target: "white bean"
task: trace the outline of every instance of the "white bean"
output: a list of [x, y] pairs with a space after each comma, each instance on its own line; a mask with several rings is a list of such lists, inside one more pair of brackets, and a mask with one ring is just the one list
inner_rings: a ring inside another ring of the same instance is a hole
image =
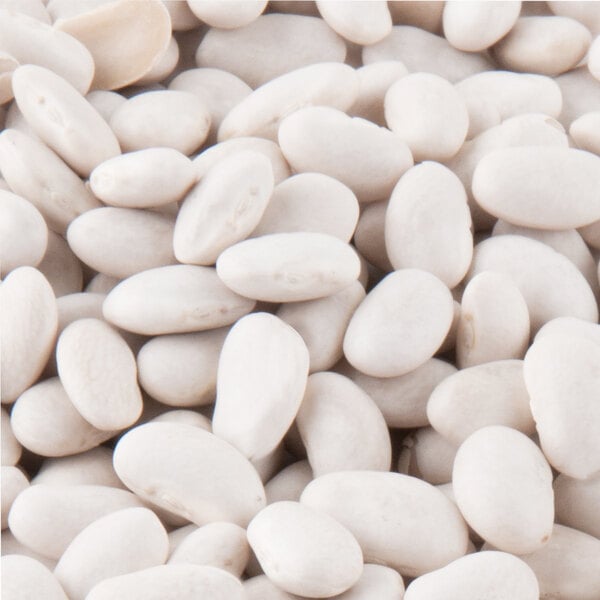
[[46, 252], [48, 241], [48, 229], [42, 215], [35, 206], [23, 198], [8, 191], [0, 190], [0, 256], [1, 268], [0, 273], [3, 278], [16, 268], [26, 266], [35, 267], [41, 262]]
[[222, 122], [218, 132], [218, 140], [223, 141], [234, 137], [255, 136], [276, 140], [279, 124], [289, 114], [304, 106], [319, 105], [332, 107], [342, 111], [348, 109], [356, 100], [358, 93], [358, 77], [353, 69], [347, 65], [331, 62], [311, 65], [286, 73], [266, 83], [245, 98], [230, 111]]
[[467, 204], [467, 196], [460, 180], [448, 169], [440, 164], [429, 161], [411, 168], [403, 175], [393, 191], [386, 211], [385, 232], [385, 241], [388, 256], [394, 269], [417, 268], [433, 273], [450, 288], [455, 287], [464, 277], [470, 266], [473, 250], [470, 215]]
[[304, 396], [296, 420], [301, 437], [306, 449], [309, 462], [315, 477], [331, 472], [353, 470], [387, 471], [390, 467], [391, 457], [391, 445], [385, 421], [381, 412], [374, 402], [365, 392], [349, 379], [337, 373], [323, 372], [311, 375], [308, 379]]
[[256, 515], [248, 527], [248, 540], [267, 576], [277, 585], [288, 592], [315, 598], [328, 597], [344, 592], [358, 581], [363, 569], [363, 556], [359, 545], [353, 535], [335, 519], [328, 515], [297, 502], [284, 501], [271, 504]]
[[0, 288], [2, 302], [1, 321], [1, 337], [2, 403], [11, 402], [35, 382], [44, 369], [54, 345], [57, 329], [57, 311], [56, 300], [51, 287], [43, 275], [33, 267], [19, 267], [11, 272], [4, 280]]
[[[276, 317], [267, 313], [255, 313], [239, 320], [227, 335], [220, 355], [217, 379], [217, 399], [213, 419], [213, 430], [216, 435], [229, 442], [251, 460], [263, 458], [277, 447], [293, 421], [301, 404], [307, 380], [309, 361], [308, 351], [300, 335], [291, 327]], [[239, 385], [240, 380], [246, 382], [243, 387]], [[277, 370], [272, 369], [276, 361]]]
[[339, 292], [358, 278], [360, 270], [360, 260], [351, 246], [332, 236], [313, 232], [293, 232], [272, 234], [239, 242], [226, 250], [218, 257], [216, 269], [219, 277], [229, 289], [243, 296], [269, 302], [279, 302], [302, 301], [325, 297]]
[[141, 208], [161, 206], [181, 199], [195, 181], [195, 171], [190, 160], [174, 148], [149, 148], [124, 154], [104, 162], [94, 169], [90, 176], [90, 186], [95, 195], [105, 203], [118, 207]]
[[161, 600], [170, 596], [182, 600], [195, 600], [199, 597], [210, 597], [215, 600], [244, 600], [243, 588], [239, 580], [222, 569], [209, 566], [187, 565], [161, 565], [106, 579], [97, 584], [86, 597], [86, 600]]
[[108, 2], [76, 15], [62, 17], [56, 21], [56, 29], [66, 32], [86, 46], [93, 57], [95, 66], [93, 85], [94, 89], [117, 89], [134, 82], [151, 69], [167, 48], [171, 33], [169, 13], [159, 0], [149, 0], [138, 6], [126, 0], [119, 0], [115, 2]]
[[168, 551], [168, 540], [167, 533], [155, 514], [150, 509], [133, 507], [123, 509], [101, 517], [82, 530], [71, 542], [62, 555], [55, 569], [55, 574], [71, 600], [83, 600], [97, 583], [112, 577], [137, 571], [165, 563]]
[[76, 535], [86, 527], [100, 517], [125, 508], [143, 506], [142, 502], [133, 494], [125, 490], [99, 485], [70, 485], [36, 484], [26, 489], [15, 499], [9, 517], [10, 529], [18, 540], [33, 550], [45, 556], [58, 560]]
[[433, 486], [414, 477], [399, 474], [369, 471], [348, 471], [323, 475], [308, 484], [301, 496], [301, 503], [330, 515], [347, 528], [356, 538], [361, 546], [365, 561], [390, 566], [404, 575], [413, 577], [441, 567], [466, 553], [467, 547], [467, 527], [455, 505]]
[[221, 160], [203, 177], [201, 181], [185, 198], [178, 213], [173, 240], [173, 246], [178, 260], [183, 263], [206, 265], [214, 264], [221, 253], [234, 244], [246, 238], [257, 226], [267, 206], [273, 192], [274, 178], [270, 161], [263, 154], [255, 152], [239, 152]]
[[554, 468], [572, 477], [584, 479], [600, 471], [599, 439], [595, 432], [600, 421], [600, 408], [595, 400], [598, 388], [600, 375], [596, 369], [600, 356], [600, 345], [579, 335], [558, 333], [545, 335], [536, 340], [525, 356], [524, 373], [527, 389], [531, 398], [531, 408], [544, 453]]
[[81, 415], [91, 424], [97, 428], [106, 431], [122, 429], [133, 424], [140, 416], [143, 405], [141, 392], [137, 384], [137, 372], [135, 357], [121, 336], [105, 322], [98, 319], [80, 319], [68, 325], [59, 337], [56, 351], [58, 372], [62, 383], [69, 398]]
[[48, 568], [38, 561], [27, 556], [14, 554], [1, 557], [2, 575], [2, 593], [4, 600], [23, 600], [27, 598], [42, 597], [48, 600], [69, 600], [56, 577]]
[[494, 425], [481, 428], [470, 435], [459, 447], [453, 466], [452, 484], [458, 507], [467, 521], [477, 533], [500, 550], [520, 555], [540, 549], [550, 540], [554, 518], [554, 499], [552, 487], [552, 471], [540, 449], [524, 434], [505, 426]]
[[24, 392], [16, 401], [11, 412], [11, 424], [15, 435], [21, 444], [29, 450], [43, 456], [66, 456], [86, 451], [113, 437], [115, 431], [98, 429], [85, 420], [68, 397], [59, 378], [50, 378], [34, 385]]
[[103, 306], [104, 317], [110, 322], [129, 331], [150, 335], [173, 333], [183, 333], [211, 329], [230, 324], [253, 309], [255, 301], [237, 295], [224, 285], [213, 268], [189, 265], [173, 265], [147, 270], [132, 276], [118, 284], [108, 295]]
[[46, 68], [29, 64], [18, 67], [13, 74], [13, 89], [16, 101], [27, 122], [39, 137], [80, 175], [87, 176], [98, 164], [120, 153], [119, 142], [108, 125], [92, 105], [67, 81]]
[[504, 552], [493, 552], [487, 551], [474, 554], [460, 558], [440, 569], [419, 577], [410, 584], [404, 596], [404, 600], [476, 600], [487, 597], [490, 593], [498, 600], [510, 600], [517, 598], [524, 600], [538, 600], [540, 591], [534, 571], [519, 558]]
[[420, 366], [435, 354], [447, 334], [453, 319], [453, 303], [451, 294], [445, 285], [433, 275], [418, 269], [402, 269], [387, 276], [367, 295], [354, 314], [346, 331], [344, 342], [344, 354], [350, 363], [365, 374], [378, 377], [393, 377], [406, 374]]
[[142, 498], [200, 525], [215, 521], [228, 521], [245, 526], [265, 504], [264, 488], [255, 470], [245, 457], [226, 442], [199, 427], [174, 423], [150, 423], [133, 428], [119, 440], [114, 453], [114, 464], [116, 472], [126, 485]]
[[346, 56], [346, 47], [343, 41], [320, 19], [310, 16], [272, 13], [262, 15], [245, 27], [232, 30], [210, 29], [202, 39], [195, 56], [198, 66], [222, 69], [240, 78], [253, 88], [258, 87], [271, 80], [284, 74], [308, 65], [323, 62], [343, 62]]
[[477, 2], [460, 2], [451, 0], [445, 4], [443, 15], [443, 23], [444, 35], [451, 45], [460, 50], [474, 52], [485, 50], [502, 38], [509, 32], [517, 20], [522, 3], [515, 0], [491, 3]]

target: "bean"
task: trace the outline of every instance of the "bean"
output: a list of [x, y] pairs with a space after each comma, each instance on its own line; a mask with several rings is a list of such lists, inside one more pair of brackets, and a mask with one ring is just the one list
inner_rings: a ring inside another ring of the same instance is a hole
[[540, 449], [524, 434], [505, 426], [493, 425], [479, 429], [466, 438], [459, 448], [453, 465], [452, 484], [458, 507], [465, 518], [475, 531], [498, 549], [520, 555], [541, 549], [550, 539], [554, 517], [554, 499], [552, 487], [552, 471]]

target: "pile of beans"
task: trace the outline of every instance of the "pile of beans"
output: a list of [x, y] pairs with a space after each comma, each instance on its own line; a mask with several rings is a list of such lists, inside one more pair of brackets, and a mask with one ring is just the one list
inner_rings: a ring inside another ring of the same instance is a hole
[[0, 0], [0, 191], [2, 467], [2, 600], [285, 600], [334, 597], [340, 600], [600, 600], [600, 2], [153, 0]]

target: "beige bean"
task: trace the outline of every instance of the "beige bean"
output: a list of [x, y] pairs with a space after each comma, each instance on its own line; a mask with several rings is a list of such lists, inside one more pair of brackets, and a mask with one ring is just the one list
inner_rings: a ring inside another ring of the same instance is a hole
[[196, 179], [199, 180], [218, 162], [233, 154], [243, 151], [255, 151], [264, 154], [271, 162], [275, 184], [280, 183], [291, 175], [290, 169], [282, 152], [278, 145], [273, 141], [257, 137], [237, 137], [214, 145], [206, 149], [194, 158], [193, 163], [196, 173]]
[[3, 278], [16, 268], [26, 266], [35, 267], [41, 262], [46, 252], [48, 241], [48, 229], [42, 215], [35, 206], [22, 197], [5, 190], [0, 190], [0, 259], [1, 267], [0, 274]]
[[54, 231], [63, 234], [67, 226], [75, 217], [89, 209], [99, 207], [100, 203], [87, 189], [79, 177], [46, 145], [15, 129], [5, 129], [0, 135], [0, 168], [4, 177], [14, 191], [30, 201], [41, 213]]
[[[248, 527], [248, 540], [267, 576], [278, 586], [288, 592], [316, 598], [332, 596], [344, 592], [359, 580], [363, 567], [363, 559], [360, 547], [353, 535], [331, 516], [300, 503], [285, 501], [271, 504], [256, 515]], [[323, 564], [327, 564], [327, 569], [323, 569]]]
[[58, 378], [51, 378], [36, 384], [23, 393], [15, 402], [11, 415], [11, 425], [16, 437], [25, 448], [42, 456], [67, 456], [88, 450], [113, 437], [115, 431], [103, 431], [94, 427], [82, 417], [70, 400]]
[[208, 566], [186, 565], [161, 565], [131, 573], [107, 579], [96, 585], [87, 596], [85, 600], [114, 600], [118, 598], [126, 598], [130, 600], [161, 600], [169, 596], [175, 597], [179, 600], [196, 600], [198, 596], [215, 598], [213, 600], [244, 600], [243, 587], [237, 578], [221, 569]]
[[361, 471], [348, 471], [328, 474], [313, 480], [305, 489], [301, 497], [301, 503], [330, 515], [347, 528], [356, 538], [361, 546], [365, 561], [390, 566], [405, 575], [414, 577], [440, 567], [465, 554], [467, 547], [467, 527], [455, 505], [433, 486], [414, 477], [393, 473]]
[[43, 598], [49, 600], [69, 600], [56, 577], [48, 568], [38, 561], [27, 556], [14, 554], [1, 557], [2, 575], [2, 593], [4, 600], [24, 600], [28, 598]]
[[323, 62], [343, 62], [346, 56], [346, 47], [342, 40], [319, 18], [290, 14], [271, 13], [262, 15], [245, 27], [232, 30], [210, 29], [203, 38], [195, 55], [198, 66], [222, 69], [240, 78], [253, 88], [257, 87], [281, 75], [308, 65]]
[[192, 93], [169, 90], [147, 91], [132, 97], [116, 109], [110, 119], [110, 125], [124, 150], [131, 151], [157, 147], [169, 147], [187, 155], [197, 150], [205, 140], [209, 132], [211, 119], [210, 114], [204, 104]]
[[55, 569], [55, 575], [72, 600], [83, 600], [95, 584], [112, 577], [137, 571], [165, 563], [168, 551], [168, 540], [167, 533], [156, 515], [146, 508], [126, 508], [102, 517], [87, 526], [73, 539], [61, 557]]
[[600, 471], [600, 455], [597, 450], [600, 441], [595, 432], [600, 421], [600, 411], [596, 401], [599, 374], [596, 367], [600, 358], [600, 346], [592, 340], [572, 334], [548, 334], [535, 341], [525, 356], [524, 369], [525, 382], [531, 399], [531, 408], [544, 453], [554, 468], [572, 477], [585, 479]]
[[433, 275], [418, 269], [402, 269], [387, 276], [367, 295], [352, 317], [344, 338], [344, 355], [354, 367], [368, 375], [379, 377], [393, 377], [405, 374], [417, 368], [433, 356], [445, 338], [453, 319], [453, 303], [451, 294], [445, 285]]
[[51, 26], [49, 20], [44, 22], [32, 16], [21, 13], [9, 8], [1, 7], [0, 12], [0, 37], [2, 50], [8, 53], [21, 65], [32, 64], [47, 68], [70, 83], [80, 94], [85, 94], [91, 86], [95, 68], [93, 57], [85, 46], [78, 40]]
[[467, 196], [460, 180], [446, 167], [434, 162], [425, 162], [410, 169], [402, 176], [392, 193], [386, 213], [385, 238], [387, 252], [394, 269], [419, 268], [434, 274], [450, 288], [455, 287], [464, 277], [470, 266], [473, 249], [471, 218], [467, 204]]
[[536, 333], [543, 324], [557, 317], [570, 316], [597, 322], [598, 310], [593, 293], [586, 280], [572, 262], [543, 243], [520, 236], [510, 235], [503, 235], [490, 238], [478, 244], [475, 248], [469, 279], [483, 271], [490, 270], [499, 272], [513, 279], [528, 305], [532, 335]]
[[[390, 34], [380, 42], [364, 47], [362, 51], [362, 60], [365, 65], [384, 60], [398, 60], [404, 63], [410, 73], [430, 73], [435, 74], [453, 83], [480, 72], [490, 70], [492, 66], [489, 60], [479, 54], [463, 52], [452, 47], [446, 39], [418, 27], [401, 24], [394, 26]], [[430, 13], [431, 18], [437, 18], [444, 4], [439, 4], [435, 9], [431, 10], [431, 3], [423, 5], [422, 11]]]
[[11, 402], [37, 380], [47, 362], [54, 345], [57, 329], [57, 313], [56, 300], [51, 287], [43, 275], [33, 267], [21, 267], [12, 271], [3, 281], [0, 290], [2, 301], [1, 322], [1, 337], [2, 403]]
[[409, 148], [400, 136], [359, 118], [352, 118], [333, 108], [320, 106], [300, 109], [285, 119], [279, 129], [278, 139], [285, 157], [296, 172], [319, 172], [334, 177], [349, 187], [361, 202], [370, 202], [387, 198], [399, 178], [414, 163]]
[[249, 559], [250, 549], [246, 537], [246, 531], [237, 525], [226, 522], [215, 522], [196, 529], [187, 535], [178, 545], [169, 558], [168, 564], [181, 564], [181, 563], [213, 566], [229, 572], [236, 577], [241, 577]]
[[481, 428], [491, 425], [505, 425], [531, 436], [535, 431], [535, 425], [529, 405], [529, 398], [523, 376], [523, 360], [499, 360], [464, 369], [448, 377], [435, 388], [428, 401], [427, 414], [432, 426], [449, 440], [456, 444], [460, 444], [471, 434]]
[[173, 251], [174, 221], [171, 217], [154, 212], [127, 208], [103, 207], [89, 211], [78, 217], [68, 226], [67, 237], [70, 246], [80, 260], [94, 269], [107, 275], [122, 279], [146, 270], [174, 264], [176, 260]]
[[13, 466], [1, 466], [1, 480], [2, 484], [1, 489], [1, 526], [4, 531], [8, 526], [8, 515], [15, 499], [21, 492], [29, 486], [29, 481], [20, 468]]
[[340, 372], [349, 377], [363, 389], [376, 402], [383, 414], [389, 427], [406, 429], [416, 427], [422, 427], [429, 424], [426, 409], [428, 398], [438, 384], [454, 373], [456, 369], [452, 364], [436, 358], [431, 358], [419, 367], [402, 376], [386, 378], [371, 377], [349, 366], [341, 368]]
[[463, 293], [461, 303], [461, 310], [457, 327], [456, 354], [457, 363], [461, 368], [470, 367], [484, 363], [506, 359], [519, 359], [523, 357], [528, 346], [530, 335], [530, 319], [526, 302], [514, 281], [505, 275], [491, 271], [483, 271], [470, 280]]
[[0, 104], [4, 104], [9, 102], [13, 99], [12, 82], [12, 74], [19, 65], [19, 62], [14, 57], [4, 50], [0, 50]]
[[[215, 521], [229, 521], [244, 527], [265, 504], [264, 488], [255, 470], [245, 457], [225, 441], [198, 427], [173, 423], [150, 423], [133, 428], [120, 439], [114, 451], [114, 467], [121, 480], [140, 497], [200, 525]], [[201, 461], [196, 460], [199, 455], [203, 457]]]
[[223, 343], [228, 332], [228, 328], [221, 328], [203, 332], [158, 336], [148, 341], [141, 349], [137, 357], [139, 383], [152, 397], [167, 405], [184, 407], [211, 404], [215, 397], [218, 362]]
[[340, 238], [342, 241], [349, 242], [355, 230], [359, 214], [359, 206], [355, 195], [349, 188], [334, 178], [318, 173], [302, 173], [293, 176], [277, 185], [259, 223], [252, 233], [252, 237], [275, 233], [300, 231], [324, 233]]
[[255, 152], [239, 152], [220, 161], [203, 177], [201, 181], [185, 198], [178, 214], [174, 233], [173, 246], [178, 260], [183, 263], [207, 265], [214, 264], [221, 253], [231, 246], [247, 237], [259, 223], [273, 192], [274, 178], [270, 161], [263, 154]]
[[22, 449], [12, 430], [9, 413], [2, 407], [1, 412], [1, 458], [2, 466], [14, 466], [18, 463], [22, 453]]
[[311, 375], [308, 379], [304, 396], [296, 420], [302, 440], [306, 448], [309, 462], [315, 477], [331, 472], [353, 470], [387, 471], [390, 467], [391, 457], [391, 445], [385, 421], [381, 412], [374, 402], [365, 392], [349, 379], [339, 374], [330, 372], [322, 372]]
[[222, 141], [233, 137], [254, 136], [277, 140], [279, 125], [282, 120], [300, 107], [316, 105], [330, 107], [342, 111], [348, 109], [356, 100], [358, 93], [358, 77], [353, 69], [347, 65], [332, 62], [306, 66], [277, 77], [258, 88], [233, 108], [221, 123], [218, 134], [218, 140]]
[[[300, 335], [291, 327], [276, 317], [267, 313], [254, 313], [239, 320], [227, 335], [220, 355], [217, 379], [217, 398], [213, 419], [213, 429], [215, 434], [227, 441], [251, 460], [263, 458], [277, 447], [297, 414], [306, 386], [309, 362], [308, 351]], [[275, 372], [272, 367], [275, 360], [278, 366]], [[247, 382], [242, 388], [239, 384], [240, 380]]]
[[149, 335], [190, 332], [216, 328], [231, 324], [254, 308], [255, 301], [237, 295], [224, 285], [213, 268], [188, 265], [173, 265], [144, 271], [126, 279], [111, 291], [104, 302], [103, 311], [105, 318], [110, 322], [129, 331]]
[[116, 488], [124, 488], [123, 484], [119, 479], [112, 466], [112, 450], [102, 446], [81, 453], [65, 457], [53, 458], [48, 458], [43, 461], [40, 469], [32, 480], [32, 484], [43, 484], [71, 486], [76, 485], [91, 485], [106, 486]]
[[485, 597], [491, 593], [499, 600], [510, 600], [517, 597], [523, 600], [537, 600], [541, 591], [533, 570], [520, 558], [504, 552], [486, 551], [462, 557], [442, 568], [419, 577], [409, 585], [404, 596], [404, 600], [474, 600]]
[[68, 295], [82, 292], [83, 282], [82, 266], [78, 259], [62, 236], [50, 230], [48, 233], [48, 244], [43, 259], [37, 266], [38, 270], [45, 276], [53, 289], [54, 293], [57, 298]]
[[76, 535], [92, 522], [103, 516], [125, 508], [143, 506], [141, 501], [133, 494], [121, 489], [97, 485], [57, 485], [35, 484], [23, 491], [15, 500], [9, 516], [9, 527], [19, 541], [40, 554], [58, 560]]
[[387, 36], [392, 31], [392, 18], [386, 2], [381, 1], [371, 2], [358, 2], [346, 3], [339, 1], [328, 2], [317, 0], [316, 4], [323, 19], [330, 27], [340, 35], [351, 42], [362, 45], [369, 45], [378, 42]]
[[56, 28], [69, 34], [87, 47], [93, 57], [95, 66], [93, 89], [117, 89], [137, 80], [154, 66], [168, 46], [171, 32], [169, 15], [163, 4], [158, 0], [150, 0], [140, 5], [129, 0], [120, 0], [101, 5], [74, 16], [61, 18], [56, 23]]
[[90, 423], [97, 428], [106, 431], [123, 429], [138, 420], [142, 410], [142, 399], [140, 390], [137, 384], [137, 370], [134, 355], [121, 336], [105, 322], [98, 319], [80, 319], [67, 326], [60, 335], [56, 351], [58, 372], [62, 383], [69, 398], [79, 413]]
[[493, 47], [493, 56], [503, 67], [510, 70], [555, 76], [574, 68], [585, 55], [591, 43], [591, 34], [583, 25], [571, 18], [556, 16], [530, 16], [519, 18], [509, 33]]
[[98, 166], [90, 175], [90, 186], [96, 196], [104, 202], [117, 207], [145, 208], [162, 206], [181, 199], [195, 181], [195, 171], [191, 162], [186, 156], [172, 148], [148, 148], [135, 152], [127, 153], [109, 160]]
[[500, 550], [517, 554], [524, 554], [542, 548], [550, 539], [554, 517], [554, 497], [552, 487], [552, 471], [540, 449], [524, 434], [506, 426], [494, 425], [481, 428], [470, 435], [460, 446], [454, 461], [452, 483], [457, 504], [464, 517], [477, 533]]
[[509, 0], [501, 2], [489, 3], [473, 2], [467, 3], [454, 1], [450, 1], [445, 4], [443, 15], [443, 23], [444, 35], [451, 45], [460, 50], [472, 52], [477, 52], [485, 50], [502, 38], [509, 32], [519, 17], [521, 2]]
[[337, 293], [357, 279], [360, 269], [360, 262], [356, 253], [351, 246], [330, 235], [306, 232], [272, 234], [243, 241], [229, 248], [220, 255], [217, 264], [217, 272], [222, 281], [232, 290], [249, 298], [271, 302], [284, 302], [309, 300]]

